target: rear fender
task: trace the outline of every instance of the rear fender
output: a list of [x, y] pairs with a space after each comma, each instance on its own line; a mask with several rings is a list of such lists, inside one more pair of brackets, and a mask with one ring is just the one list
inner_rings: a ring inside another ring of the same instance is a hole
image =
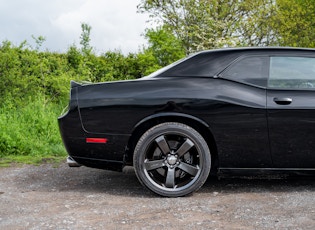
[[132, 132], [131, 138], [129, 139], [128, 146], [125, 157], [125, 162], [127, 165], [132, 164], [133, 155], [133, 151], [137, 142], [146, 130], [150, 128], [163, 122], [180, 122], [190, 126], [197, 130], [202, 135], [203, 135], [207, 142], [212, 153], [213, 161], [214, 163], [217, 159], [217, 150], [215, 138], [212, 133], [211, 128], [207, 123], [200, 119], [196, 117], [189, 115], [181, 113], [171, 112], [162, 113], [154, 114], [145, 118], [136, 124]]

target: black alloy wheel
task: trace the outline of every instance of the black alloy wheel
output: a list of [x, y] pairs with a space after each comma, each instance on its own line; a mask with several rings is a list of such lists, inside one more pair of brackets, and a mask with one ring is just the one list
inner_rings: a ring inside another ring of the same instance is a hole
[[141, 183], [153, 192], [162, 196], [172, 197], [185, 196], [199, 189], [205, 182], [209, 174], [211, 166], [211, 158], [209, 148], [203, 137], [194, 129], [182, 123], [170, 122], [166, 122], [153, 127], [144, 133], [138, 142], [135, 149], [133, 158], [136, 175]]

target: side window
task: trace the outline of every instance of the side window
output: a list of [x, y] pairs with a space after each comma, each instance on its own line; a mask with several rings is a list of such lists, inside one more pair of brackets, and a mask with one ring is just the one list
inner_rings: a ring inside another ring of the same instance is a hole
[[302, 89], [315, 88], [315, 58], [307, 57], [270, 57], [270, 71], [268, 83], [268, 88], [297, 89]]
[[267, 83], [268, 73], [268, 57], [260, 56], [254, 56], [250, 57], [247, 57], [243, 58], [230, 66], [227, 71], [226, 71], [221, 75], [225, 78], [257, 86], [266, 87]]

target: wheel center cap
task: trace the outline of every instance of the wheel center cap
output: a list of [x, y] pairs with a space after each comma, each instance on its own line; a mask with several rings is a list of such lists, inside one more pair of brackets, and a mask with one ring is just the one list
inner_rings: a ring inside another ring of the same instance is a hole
[[168, 155], [167, 160], [168, 164], [173, 165], [175, 165], [177, 161], [177, 157], [173, 155], [169, 156]]

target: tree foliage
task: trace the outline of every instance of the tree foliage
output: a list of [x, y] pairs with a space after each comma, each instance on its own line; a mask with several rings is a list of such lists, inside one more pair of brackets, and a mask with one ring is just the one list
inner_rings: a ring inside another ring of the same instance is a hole
[[82, 46], [82, 53], [86, 55], [89, 55], [91, 53], [92, 49], [91, 45], [90, 44], [90, 35], [92, 27], [89, 24], [85, 23], [81, 23], [81, 30], [80, 43]]
[[143, 0], [138, 7], [141, 12], [149, 12], [151, 17], [165, 26], [172, 31], [174, 35], [181, 40], [187, 53], [205, 49], [230, 46], [245, 45], [269, 45], [272, 41], [272, 33], [267, 22], [271, 15], [272, 0], [248, 0], [246, 1], [232, 0]]
[[273, 18], [274, 24], [274, 28], [278, 36], [278, 41], [279, 45], [287, 46], [300, 47], [315, 47], [315, 23], [314, 19], [315, 5], [315, 0], [277, 0], [276, 11], [277, 9], [277, 15]]
[[155, 59], [157, 64], [161, 67], [165, 66], [185, 56], [185, 51], [182, 42], [175, 36], [165, 27], [159, 27], [155, 29], [149, 29], [146, 31], [145, 38], [148, 40], [149, 46], [144, 52], [148, 54], [150, 53]]
[[149, 13], [151, 18], [163, 25], [181, 41], [186, 52], [189, 53], [205, 49], [234, 46], [265, 46], [276, 45], [314, 47], [314, 22], [313, 17], [315, 4], [314, 0], [212, 0], [142, 0], [138, 7], [139, 11]]

